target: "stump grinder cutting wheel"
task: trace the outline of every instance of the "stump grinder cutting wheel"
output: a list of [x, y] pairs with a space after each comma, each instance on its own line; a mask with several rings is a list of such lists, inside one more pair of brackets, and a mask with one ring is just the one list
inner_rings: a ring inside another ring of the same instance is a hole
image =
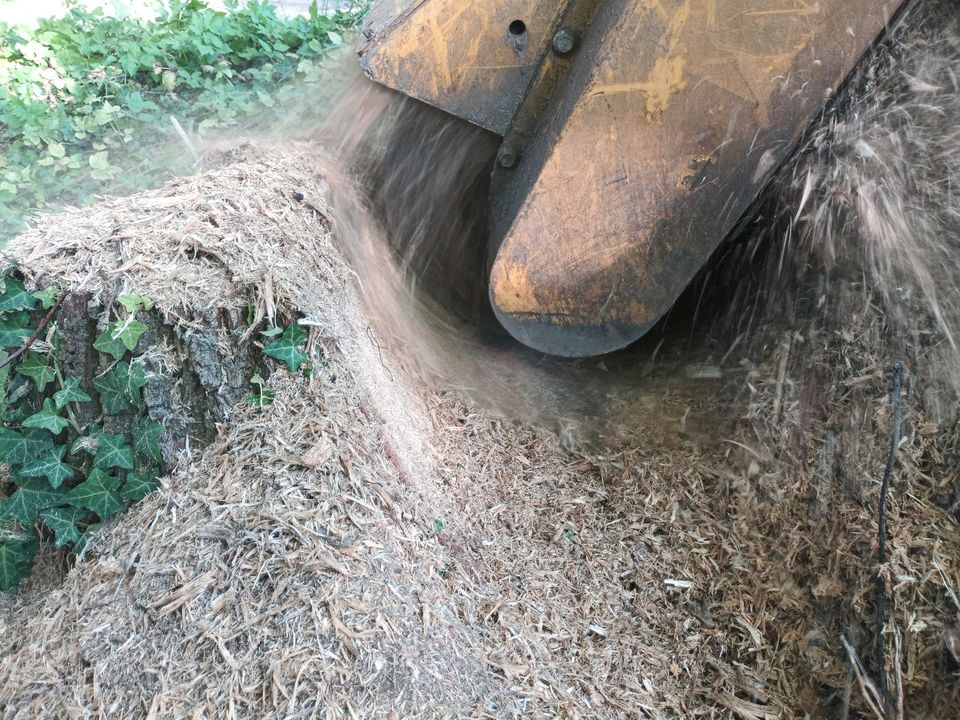
[[908, 0], [379, 0], [366, 22], [360, 56], [364, 71], [371, 79], [502, 137], [489, 172], [489, 296], [495, 316], [511, 335], [534, 349], [560, 356], [593, 356], [618, 349], [641, 337], [664, 315], [724, 238], [734, 231], [811, 122]]

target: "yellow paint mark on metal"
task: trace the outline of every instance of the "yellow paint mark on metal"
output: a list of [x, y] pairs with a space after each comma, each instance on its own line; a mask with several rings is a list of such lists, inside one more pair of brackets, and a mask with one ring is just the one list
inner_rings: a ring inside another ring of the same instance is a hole
[[689, 21], [691, 12], [691, 0], [688, 0], [670, 16], [658, 0], [654, 0], [653, 7], [663, 19], [670, 18], [666, 28], [657, 45], [665, 47], [665, 54], [657, 58], [647, 77], [643, 81], [602, 84], [594, 87], [593, 94], [600, 95], [612, 95], [625, 93], [640, 92], [645, 95], [645, 114], [649, 123], [657, 122], [669, 106], [671, 98], [686, 87], [685, 73], [687, 66], [687, 46], [684, 30]]
[[526, 265], [507, 264], [501, 267], [499, 272], [494, 275], [493, 280], [494, 285], [493, 290], [499, 308], [504, 312], [511, 313], [538, 312], [540, 307], [533, 288], [528, 277]]
[[819, 5], [810, 5], [806, 3], [801, 3], [802, 7], [796, 8], [792, 8], [748, 11], [742, 14], [746, 17], [759, 17], [783, 15], [802, 16], [816, 15], [821, 12]]
[[448, 58], [449, 53], [446, 38], [441, 28], [434, 18], [430, 18], [427, 25], [431, 35], [433, 43], [433, 51], [436, 61], [436, 67], [444, 83], [443, 90], [445, 91], [450, 90], [453, 86], [453, 78], [450, 69]]
[[[397, 13], [393, 21], [379, 22], [373, 35], [361, 49], [361, 63], [370, 77], [410, 96], [427, 102], [502, 135], [508, 130], [512, 117], [549, 46], [554, 28], [567, 3], [554, 0], [398, 0], [393, 0]], [[521, 38], [512, 36], [507, 29], [514, 19], [523, 19], [529, 31]]]
[[665, 8], [660, 0], [651, 0], [651, 5], [653, 10], [655, 11], [662, 21], [666, 22], [670, 17], [669, 11]]

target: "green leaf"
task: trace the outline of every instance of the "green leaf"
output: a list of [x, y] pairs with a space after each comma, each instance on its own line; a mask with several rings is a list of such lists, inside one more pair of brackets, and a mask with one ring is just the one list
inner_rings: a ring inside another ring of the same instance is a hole
[[53, 446], [52, 438], [45, 432], [41, 430], [32, 430], [25, 433], [21, 433], [9, 428], [0, 428], [0, 461], [11, 465], [29, 463], [41, 453]]
[[144, 109], [144, 101], [141, 93], [137, 91], [126, 94], [125, 102], [127, 107], [132, 113], [138, 113]]
[[56, 373], [53, 367], [48, 364], [46, 357], [32, 351], [28, 351], [25, 356], [24, 360], [17, 366], [16, 372], [21, 375], [31, 378], [34, 382], [38, 391], [43, 391], [47, 384], [56, 378]]
[[306, 334], [304, 330], [295, 324], [291, 324], [285, 330], [282, 336], [268, 344], [264, 350], [265, 354], [286, 363], [291, 372], [295, 372], [307, 359], [307, 355], [304, 349]]
[[79, 542], [81, 533], [78, 527], [86, 518], [89, 511], [81, 507], [65, 507], [61, 508], [51, 508], [40, 512], [39, 517], [55, 534], [55, 547], [60, 548], [65, 545]]
[[115, 368], [101, 377], [93, 379], [93, 384], [99, 394], [101, 403], [105, 411], [109, 413], [118, 413], [128, 408], [132, 405], [127, 398], [125, 391], [125, 384], [123, 380], [118, 374]]
[[140, 402], [140, 390], [146, 383], [146, 375], [142, 363], [136, 362], [129, 364], [122, 360], [112, 370], [101, 377], [93, 379], [93, 383], [99, 394], [104, 409], [109, 413], [118, 413]]
[[59, 159], [64, 157], [66, 153], [64, 146], [60, 143], [52, 143], [48, 145], [48, 152], [52, 158]]
[[82, 452], [90, 455], [94, 455], [98, 446], [98, 438], [102, 431], [99, 426], [95, 425], [87, 429], [87, 435], [81, 435], [76, 438], [70, 450], [71, 455], [78, 455]]
[[17, 588], [21, 582], [27, 578], [31, 571], [34, 557], [39, 546], [38, 542], [33, 537], [19, 541], [11, 540], [0, 541], [0, 590], [8, 592]]
[[106, 170], [109, 166], [108, 151], [104, 150], [92, 154], [88, 160], [90, 167], [95, 170]]
[[57, 445], [43, 454], [36, 460], [24, 466], [18, 474], [22, 477], [46, 477], [53, 488], [59, 488], [65, 480], [70, 479], [75, 473], [73, 468], [61, 461], [67, 449], [65, 445]]
[[[117, 302], [129, 313], [135, 313], [138, 308], [146, 302], [150, 302], [147, 299], [137, 294], [126, 294], [118, 297]], [[145, 305], [143, 309], [149, 309]]]
[[252, 394], [244, 398], [244, 402], [255, 407], [265, 408], [271, 406], [275, 398], [275, 392], [270, 388], [261, 388], [261, 391], [257, 394]]
[[55, 303], [60, 291], [56, 286], [50, 286], [42, 290], [32, 293], [33, 297], [39, 300], [43, 309], [50, 309]]
[[98, 439], [98, 445], [93, 466], [94, 468], [105, 469], [116, 467], [130, 470], [134, 469], [133, 452], [131, 447], [126, 444], [124, 436], [120, 434], [114, 435], [100, 432]]
[[120, 324], [115, 333], [116, 339], [121, 341], [128, 351], [133, 351], [136, 347], [140, 338], [148, 329], [148, 327], [131, 316], [121, 326]]
[[136, 347], [141, 336], [148, 330], [147, 326], [139, 322], [132, 315], [122, 322], [118, 321], [109, 323], [106, 330], [98, 336], [94, 344], [95, 349], [110, 355], [116, 360], [122, 358], [126, 351], [133, 351]]
[[139, 501], [158, 488], [159, 484], [155, 470], [151, 470], [142, 474], [132, 472], [128, 474], [126, 480], [120, 493], [122, 497], [133, 502]]
[[[143, 363], [138, 361], [134, 361], [128, 365], [124, 362], [118, 363], [117, 369], [120, 374], [127, 397], [132, 403], [137, 404], [140, 399], [140, 390], [146, 385], [147, 381], [146, 372]], [[122, 366], [126, 366], [125, 370]]]
[[108, 519], [121, 510], [123, 506], [119, 493], [120, 482], [116, 477], [110, 476], [99, 469], [93, 469], [86, 481], [78, 485], [65, 495], [64, 500], [72, 505], [85, 508], [94, 512], [103, 520]]
[[18, 321], [17, 317], [5, 316], [0, 318], [0, 347], [9, 348], [15, 348], [23, 345], [25, 339], [29, 338], [32, 334], [32, 329]]
[[115, 334], [119, 327], [119, 323], [115, 322], [108, 323], [106, 330], [97, 337], [94, 343], [94, 348], [101, 352], [109, 355], [118, 360], [123, 357], [126, 352], [126, 346]]
[[162, 462], [162, 455], [158, 441], [163, 431], [163, 425], [146, 417], [140, 417], [131, 428], [134, 450], [141, 455], [156, 462]]
[[64, 495], [51, 487], [46, 480], [31, 478], [17, 481], [17, 490], [6, 499], [2, 506], [2, 515], [14, 518], [25, 528], [31, 527], [34, 523], [40, 510], [56, 506], [64, 502]]
[[58, 415], [51, 398], [44, 399], [42, 410], [30, 416], [23, 421], [22, 426], [30, 428], [37, 428], [49, 430], [54, 435], [59, 434], [68, 425], [68, 421]]
[[6, 281], [6, 286], [2, 294], [0, 294], [0, 312], [8, 312], [16, 310], [32, 309], [36, 304], [36, 300], [25, 288], [21, 281], [7, 276]]
[[283, 328], [278, 326], [265, 331], [261, 331], [261, 335], [265, 337], [270, 338], [277, 336], [283, 332]]
[[102, 526], [102, 523], [96, 523], [88, 526], [85, 532], [81, 536], [79, 541], [74, 545], [74, 553], [78, 555], [82, 552], [90, 538], [100, 530]]
[[92, 401], [91, 397], [79, 387], [79, 379], [76, 377], [68, 377], [64, 382], [62, 389], [55, 393], [53, 397], [58, 410], [61, 409], [71, 402], [81, 403]]

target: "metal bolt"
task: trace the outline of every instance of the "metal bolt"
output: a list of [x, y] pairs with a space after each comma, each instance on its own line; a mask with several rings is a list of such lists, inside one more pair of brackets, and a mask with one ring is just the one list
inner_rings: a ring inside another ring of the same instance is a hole
[[505, 168], [510, 168], [515, 165], [519, 158], [518, 154], [512, 146], [507, 145], [503, 145], [498, 152], [498, 161], [501, 166]]
[[552, 47], [555, 53], [562, 55], [568, 54], [575, 49], [577, 42], [577, 38], [576, 33], [569, 29], [564, 28], [557, 31], [552, 40]]

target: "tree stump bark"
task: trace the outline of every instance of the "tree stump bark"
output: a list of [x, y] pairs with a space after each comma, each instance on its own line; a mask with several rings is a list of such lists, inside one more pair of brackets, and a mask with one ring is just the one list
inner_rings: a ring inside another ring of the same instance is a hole
[[[133, 353], [133, 359], [143, 364], [148, 379], [142, 393], [147, 415], [165, 427], [160, 439], [164, 470], [169, 470], [183, 451], [204, 446], [214, 439], [219, 425], [226, 421], [232, 409], [256, 389], [250, 380], [256, 375], [268, 376], [272, 362], [265, 358], [248, 325], [238, 312], [222, 309], [209, 309], [198, 314], [186, 312], [175, 319], [155, 308], [148, 311], [140, 310], [136, 318], [149, 328], [141, 337]], [[129, 434], [138, 414], [136, 408], [110, 413], [100, 401], [93, 381], [114, 366], [114, 359], [94, 349], [94, 341], [106, 328], [108, 309], [87, 292], [67, 295], [53, 319], [60, 333], [63, 376], [79, 378], [81, 388], [95, 401], [76, 405], [77, 419], [82, 426], [102, 421], [104, 432]]]

